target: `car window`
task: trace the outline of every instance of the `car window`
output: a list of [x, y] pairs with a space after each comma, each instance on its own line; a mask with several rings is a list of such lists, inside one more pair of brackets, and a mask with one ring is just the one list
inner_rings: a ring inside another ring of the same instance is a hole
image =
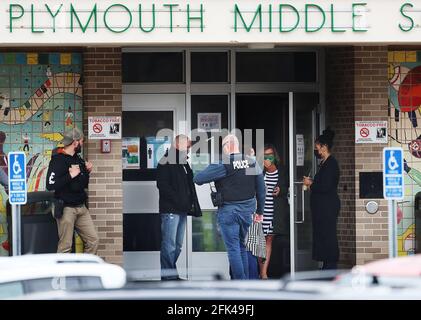
[[57, 290], [80, 290], [95, 289], [99, 289], [103, 288], [102, 282], [99, 277], [75, 276], [69, 277], [59, 277], [38, 279], [28, 280], [24, 281], [25, 293], [39, 292]]
[[57, 290], [82, 290], [103, 289], [103, 285], [100, 277], [72, 276], [74, 277], [63, 277], [35, 279], [5, 283], [0, 284], [0, 299], [15, 298], [27, 294], [39, 292], [45, 292]]
[[57, 280], [56, 282], [54, 278], [44, 278], [40, 279], [36, 279], [28, 280], [23, 281], [24, 289], [25, 293], [42, 292], [60, 289], [58, 285], [58, 281]]
[[76, 277], [66, 277], [66, 290], [81, 290], [98, 289], [102, 289], [103, 287], [102, 282], [100, 277], [78, 277], [74, 276]]
[[17, 282], [1, 283], [0, 286], [0, 299], [4, 299], [17, 297], [22, 295], [24, 294], [24, 290], [22, 282], [16, 281]]

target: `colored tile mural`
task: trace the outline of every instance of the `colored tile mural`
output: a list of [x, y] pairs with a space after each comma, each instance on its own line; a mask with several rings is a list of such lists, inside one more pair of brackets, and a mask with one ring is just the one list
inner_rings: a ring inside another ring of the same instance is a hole
[[82, 129], [82, 57], [80, 53], [0, 53], [0, 255], [8, 255], [9, 247], [6, 214], [7, 188], [7, 152], [12, 151], [25, 151], [27, 159], [28, 192], [45, 190], [46, 173], [52, 150], [58, 146], [64, 131], [76, 126]]
[[409, 255], [415, 253], [415, 214], [414, 201], [417, 194], [421, 195], [421, 130], [420, 126], [421, 120], [421, 51], [390, 51], [388, 56], [389, 78], [389, 106], [390, 146], [403, 147], [405, 160], [405, 198], [398, 203], [398, 255]]

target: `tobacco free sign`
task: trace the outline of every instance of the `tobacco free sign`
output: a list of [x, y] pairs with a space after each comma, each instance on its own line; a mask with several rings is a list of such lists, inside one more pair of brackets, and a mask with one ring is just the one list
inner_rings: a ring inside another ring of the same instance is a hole
[[89, 125], [88, 134], [88, 138], [93, 140], [98, 139], [121, 139], [121, 117], [89, 117], [88, 120]]
[[355, 121], [355, 143], [363, 144], [364, 143], [368, 144], [372, 143], [387, 144], [387, 135], [388, 121]]

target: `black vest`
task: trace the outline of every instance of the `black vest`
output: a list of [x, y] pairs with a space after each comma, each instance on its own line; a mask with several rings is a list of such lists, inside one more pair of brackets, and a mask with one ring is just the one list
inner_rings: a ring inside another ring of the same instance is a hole
[[[232, 201], [241, 201], [250, 199], [256, 196], [256, 179], [255, 175], [248, 172], [247, 168], [252, 168], [252, 172], [255, 173], [255, 162], [249, 158], [247, 158], [240, 154], [230, 155], [229, 164], [224, 164], [225, 168], [227, 172], [227, 176], [215, 182], [215, 186], [218, 192], [222, 193], [223, 202]], [[225, 159], [227, 163], [229, 159]]]

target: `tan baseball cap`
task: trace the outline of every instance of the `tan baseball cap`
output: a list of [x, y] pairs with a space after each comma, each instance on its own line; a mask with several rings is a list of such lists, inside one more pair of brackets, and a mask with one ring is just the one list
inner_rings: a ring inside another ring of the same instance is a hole
[[75, 141], [81, 140], [83, 138], [83, 134], [81, 130], [76, 127], [72, 129], [67, 131], [63, 134], [63, 138], [61, 141], [61, 142], [64, 146], [68, 146], [69, 145]]

